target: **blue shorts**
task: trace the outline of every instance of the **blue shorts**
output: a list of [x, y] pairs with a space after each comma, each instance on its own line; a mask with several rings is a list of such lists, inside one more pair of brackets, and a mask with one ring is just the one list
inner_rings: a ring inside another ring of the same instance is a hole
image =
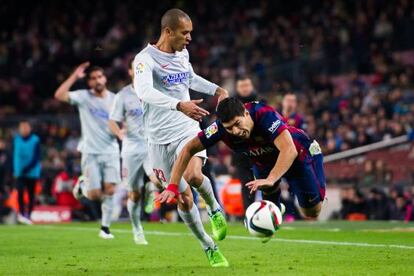
[[[313, 156], [309, 156], [303, 161], [295, 160], [288, 172], [283, 176], [288, 182], [290, 189], [297, 197], [299, 204], [302, 208], [312, 208], [320, 202], [324, 200], [325, 197], [326, 183], [323, 166], [323, 154], [318, 154]], [[253, 167], [253, 172], [257, 180], [258, 179], [262, 179], [267, 177], [272, 168], [264, 169], [260, 169], [254, 166]]]

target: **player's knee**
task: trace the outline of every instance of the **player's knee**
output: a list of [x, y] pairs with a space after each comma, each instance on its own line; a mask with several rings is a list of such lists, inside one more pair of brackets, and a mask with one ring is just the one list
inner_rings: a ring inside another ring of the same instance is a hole
[[115, 185], [113, 184], [105, 184], [104, 187], [104, 191], [105, 195], [107, 195], [112, 196], [115, 192]]
[[312, 219], [316, 219], [319, 215], [321, 210], [322, 204], [321, 202], [315, 206], [311, 208], [302, 209], [303, 215], [306, 217], [304, 218]]
[[93, 201], [97, 200], [101, 200], [102, 194], [102, 192], [98, 189], [93, 189], [95, 190], [91, 190], [87, 192], [87, 196], [89, 200], [93, 200]]
[[201, 171], [189, 171], [184, 174], [184, 178], [187, 182], [188, 183], [192, 186], [194, 186], [198, 187], [203, 181], [203, 173], [202, 175]]
[[137, 191], [131, 191], [128, 193], [128, 197], [131, 201], [135, 202], [138, 202], [140, 198], [140, 193]]
[[185, 192], [180, 194], [179, 197], [178, 204], [180, 209], [184, 211], [188, 211], [191, 210], [193, 203], [193, 197], [190, 188], [188, 188]]

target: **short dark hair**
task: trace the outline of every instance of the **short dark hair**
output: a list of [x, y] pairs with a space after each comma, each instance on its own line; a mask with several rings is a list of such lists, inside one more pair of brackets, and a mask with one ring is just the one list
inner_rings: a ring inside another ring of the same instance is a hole
[[164, 13], [164, 14], [161, 19], [161, 30], [162, 30], [167, 27], [168, 27], [172, 30], [176, 30], [178, 26], [181, 18], [185, 19], [186, 20], [191, 20], [191, 19], [188, 14], [187, 14], [183, 11], [181, 9], [173, 8]]
[[86, 75], [86, 79], [89, 80], [92, 73], [96, 71], [102, 71], [100, 72], [104, 73], [104, 69], [102, 67], [94, 65], [95, 66], [92, 66], [88, 67], [85, 71]]
[[241, 81], [249, 79], [252, 80], [252, 78], [248, 75], [241, 75], [237, 77], [236, 81]]
[[221, 122], [228, 122], [238, 116], [243, 116], [245, 111], [245, 108], [243, 103], [238, 99], [234, 97], [230, 97], [221, 101], [218, 106], [216, 114], [218, 118]]

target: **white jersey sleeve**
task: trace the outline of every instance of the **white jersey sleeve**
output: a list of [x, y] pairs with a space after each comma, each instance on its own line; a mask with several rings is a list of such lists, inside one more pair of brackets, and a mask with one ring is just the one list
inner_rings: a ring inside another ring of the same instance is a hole
[[189, 63], [189, 68], [190, 76], [189, 80], [190, 84], [190, 88], [195, 91], [210, 95], [215, 95], [215, 93], [218, 87], [219, 86], [211, 82], [196, 74], [193, 69], [191, 63]]
[[69, 103], [72, 105], [83, 105], [81, 104], [85, 101], [86, 93], [87, 95], [87, 90], [83, 89], [79, 89], [81, 90], [69, 91]]
[[121, 97], [121, 94], [118, 92], [115, 96], [114, 102], [111, 109], [109, 118], [117, 122], [122, 122], [124, 119], [124, 115], [125, 113], [123, 101]]
[[165, 108], [171, 110], [176, 110], [177, 104], [181, 101], [179, 100], [168, 96], [159, 91], [153, 87], [153, 75], [152, 70], [153, 64], [151, 57], [144, 53], [145, 54], [137, 55], [133, 63], [134, 67], [134, 85], [135, 91], [140, 99], [147, 103], [151, 104], [155, 106]]

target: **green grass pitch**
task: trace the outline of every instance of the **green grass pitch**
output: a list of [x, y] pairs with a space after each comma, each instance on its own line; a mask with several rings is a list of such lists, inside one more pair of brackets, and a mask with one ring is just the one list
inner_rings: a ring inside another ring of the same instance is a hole
[[414, 224], [382, 222], [340, 222], [314, 223], [299, 222], [282, 225], [275, 238], [265, 245], [248, 235], [244, 227], [240, 224], [229, 225], [228, 238], [218, 243], [220, 248], [230, 263], [230, 268], [211, 268], [197, 241], [190, 235], [184, 224], [144, 224], [149, 245], [145, 246], [138, 246], [133, 243], [129, 223], [118, 223], [113, 225], [112, 230], [115, 235], [115, 240], [103, 240], [98, 237], [98, 224], [78, 223], [59, 225], [13, 226], [0, 226], [0, 275], [181, 275], [359, 275], [414, 275]]

